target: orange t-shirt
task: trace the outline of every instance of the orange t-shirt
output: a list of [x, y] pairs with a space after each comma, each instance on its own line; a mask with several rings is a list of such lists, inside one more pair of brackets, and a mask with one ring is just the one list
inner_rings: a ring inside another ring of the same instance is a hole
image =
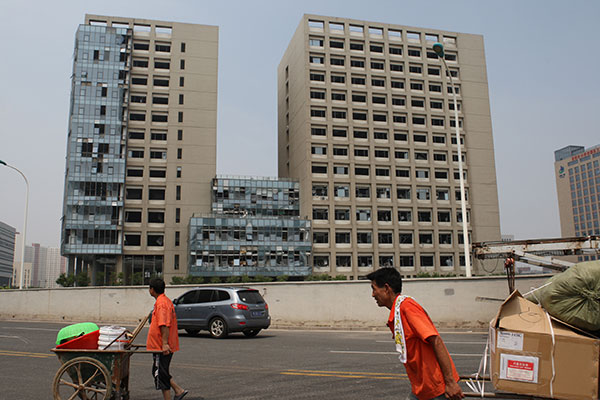
[[156, 298], [147, 339], [146, 349], [152, 351], [162, 352], [162, 337], [160, 329], [161, 326], [167, 326], [169, 329], [169, 334], [168, 343], [173, 353], [179, 350], [178, 329], [176, 316], [173, 304], [163, 293]]
[[[407, 298], [401, 303], [400, 310], [405, 338], [407, 353], [406, 371], [410, 381], [413, 393], [421, 400], [430, 399], [445, 394], [445, 384], [443, 375], [432, 346], [425, 339], [439, 334], [425, 310], [412, 298]], [[394, 336], [394, 307], [391, 308], [387, 324]], [[459, 376], [450, 357], [454, 379], [458, 382]]]

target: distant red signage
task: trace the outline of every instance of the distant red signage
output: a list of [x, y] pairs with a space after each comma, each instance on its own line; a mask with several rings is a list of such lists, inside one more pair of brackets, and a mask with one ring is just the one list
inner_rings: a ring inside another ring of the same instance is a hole
[[573, 156], [571, 161], [573, 161], [587, 156], [593, 154], [598, 153], [600, 152], [600, 148], [596, 148], [583, 153]]

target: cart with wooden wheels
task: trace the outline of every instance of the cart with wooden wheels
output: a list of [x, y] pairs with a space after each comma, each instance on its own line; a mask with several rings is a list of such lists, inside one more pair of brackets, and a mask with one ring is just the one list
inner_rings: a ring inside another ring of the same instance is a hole
[[79, 349], [63, 349], [55, 348], [51, 350], [57, 355], [62, 365], [57, 371], [52, 384], [54, 400], [125, 400], [129, 399], [129, 366], [132, 353], [150, 353], [139, 349], [146, 346], [134, 345], [133, 342], [147, 321], [147, 316], [129, 336], [129, 341], [123, 350], [109, 350], [99, 349], [95, 350]]

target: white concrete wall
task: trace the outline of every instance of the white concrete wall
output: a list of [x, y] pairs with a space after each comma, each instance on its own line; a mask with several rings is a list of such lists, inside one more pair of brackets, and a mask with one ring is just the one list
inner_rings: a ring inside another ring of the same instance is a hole
[[[370, 281], [334, 281], [330, 282], [296, 282], [252, 284], [250, 286], [260, 290], [269, 305], [273, 327], [301, 327], [305, 328], [326, 327], [349, 329], [383, 328], [388, 316], [388, 309], [379, 308], [371, 297]], [[151, 311], [154, 301], [146, 287], [96, 287], [92, 288], [75, 288], [12, 290], [0, 290], [0, 319], [110, 323], [135, 323]], [[505, 299], [508, 295], [508, 285], [505, 277], [468, 278], [457, 278], [414, 279], [404, 281], [403, 294], [412, 296], [426, 309], [434, 322], [440, 327], [483, 327], [493, 318], [500, 303], [492, 301], [483, 301], [477, 297]], [[544, 283], [548, 276], [532, 276], [517, 279], [516, 286], [523, 293]], [[174, 299], [194, 285], [167, 286], [166, 295]]]

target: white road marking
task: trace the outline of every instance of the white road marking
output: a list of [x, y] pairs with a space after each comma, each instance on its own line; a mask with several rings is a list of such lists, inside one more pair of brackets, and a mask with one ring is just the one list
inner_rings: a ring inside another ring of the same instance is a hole
[[42, 331], [48, 331], [57, 332], [58, 330], [59, 329], [43, 328], [39, 328], [21, 327], [0, 327], [0, 329], [16, 329], [23, 330]]
[[[485, 345], [486, 343], [487, 342], [482, 342], [462, 341], [444, 341], [445, 344], [478, 344]], [[376, 341], [376, 343], [392, 343], [393, 345], [394, 341], [391, 339], [388, 341]]]
[[14, 336], [0, 335], [0, 338], [5, 338], [18, 339], [24, 342], [29, 344], [30, 342], [26, 339], [22, 338], [19, 336]]
[[[330, 353], [345, 354], [362, 354], [385, 355], [395, 355], [399, 353], [395, 352], [385, 352], [363, 351], [344, 351], [330, 350]], [[480, 357], [483, 355], [481, 354], [473, 354], [465, 353], [467, 354], [455, 353], [450, 353], [450, 356], [455, 357]]]
[[383, 352], [363, 351], [342, 351], [330, 350], [330, 353], [349, 354], [376, 354], [380, 355], [385, 354], [397, 354], [397, 352]]

